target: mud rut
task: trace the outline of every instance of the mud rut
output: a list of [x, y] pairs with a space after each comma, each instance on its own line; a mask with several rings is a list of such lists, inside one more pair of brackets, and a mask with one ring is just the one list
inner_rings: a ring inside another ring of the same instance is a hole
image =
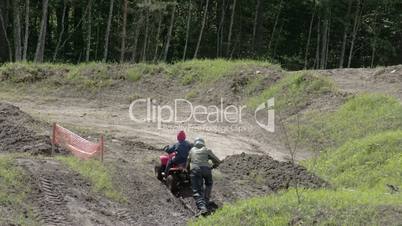
[[131, 211], [125, 206], [111, 201], [91, 192], [89, 183], [82, 178], [77, 174], [66, 168], [57, 161], [52, 160], [26, 159], [17, 159], [17, 164], [25, 169], [29, 177], [29, 181], [32, 191], [30, 195], [32, 202], [35, 218], [43, 225], [135, 225], [136, 221], [132, 217]]
[[[37, 219], [44, 225], [184, 225], [194, 215], [195, 207], [191, 194], [187, 191], [174, 195], [169, 192], [164, 185], [155, 178], [153, 172], [153, 166], [161, 153], [158, 148], [167, 143], [173, 142], [176, 130], [167, 130], [155, 131], [153, 125], [143, 124], [133, 124], [128, 119], [127, 104], [108, 103], [101, 100], [89, 101], [84, 98], [60, 98], [48, 99], [44, 97], [25, 96], [20, 100], [10, 100], [23, 110], [39, 119], [49, 122], [56, 121], [74, 129], [84, 129], [90, 135], [101, 133], [107, 133], [107, 150], [104, 163], [115, 168], [113, 174], [116, 185], [127, 198], [127, 203], [116, 203], [92, 192], [90, 183], [55, 160], [49, 159], [44, 160], [23, 158], [18, 159], [18, 164], [25, 169], [30, 177], [29, 182], [33, 190], [31, 197]], [[402, 99], [401, 83], [397, 82], [390, 83], [383, 75], [393, 72], [391, 68], [384, 72], [369, 71], [361, 69], [323, 71], [324, 73], [333, 78], [340, 88], [348, 93], [372, 91], [394, 95]], [[221, 158], [242, 152], [253, 153], [266, 153], [276, 159], [283, 159], [286, 154], [282, 148], [270, 136], [271, 143], [260, 143], [253, 139], [242, 134], [222, 134], [210, 132], [201, 135], [207, 138], [212, 147]], [[216, 170], [213, 198], [220, 205], [224, 202], [275, 192], [275, 188], [267, 184], [253, 183], [245, 184], [242, 177], [228, 174], [238, 165], [225, 165], [222, 172]], [[254, 172], [240, 165], [245, 174]], [[278, 181], [273, 179], [274, 185]], [[301, 154], [308, 157], [306, 153]], [[285, 187], [289, 185], [279, 185]]]

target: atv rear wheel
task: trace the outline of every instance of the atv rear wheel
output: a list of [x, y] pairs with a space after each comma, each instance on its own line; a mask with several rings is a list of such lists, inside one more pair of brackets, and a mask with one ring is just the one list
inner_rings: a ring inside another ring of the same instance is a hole
[[178, 190], [177, 178], [173, 175], [169, 175], [166, 179], [166, 184], [169, 189], [172, 193], [176, 193]]
[[161, 165], [157, 164], [157, 166], [156, 164], [154, 170], [155, 176], [156, 176], [158, 180], [162, 181], [163, 179], [162, 170], [160, 169], [162, 169]]

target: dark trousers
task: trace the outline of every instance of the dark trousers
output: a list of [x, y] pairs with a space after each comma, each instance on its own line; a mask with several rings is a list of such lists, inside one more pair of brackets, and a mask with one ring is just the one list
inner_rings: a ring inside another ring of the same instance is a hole
[[[192, 186], [193, 196], [196, 202], [197, 208], [201, 210], [202, 209], [206, 209], [209, 202], [210, 197], [213, 183], [212, 174], [210, 167], [204, 166], [200, 167], [198, 167], [191, 170], [191, 182]], [[204, 187], [204, 182], [205, 184], [205, 190]]]
[[166, 166], [165, 171], [165, 175], [167, 176], [169, 171], [175, 163], [177, 165], [186, 163], [186, 159], [178, 158], [180, 157], [176, 157], [174, 158], [169, 160]]

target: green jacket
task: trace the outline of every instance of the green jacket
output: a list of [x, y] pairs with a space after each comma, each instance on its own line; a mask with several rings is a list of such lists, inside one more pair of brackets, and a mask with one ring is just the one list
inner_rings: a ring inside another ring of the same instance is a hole
[[190, 170], [194, 169], [195, 168], [203, 166], [207, 166], [210, 167], [209, 160], [211, 160], [214, 165], [214, 166], [218, 166], [221, 162], [217, 156], [209, 149], [204, 146], [194, 147], [190, 150], [188, 157], [187, 163], [190, 163]]

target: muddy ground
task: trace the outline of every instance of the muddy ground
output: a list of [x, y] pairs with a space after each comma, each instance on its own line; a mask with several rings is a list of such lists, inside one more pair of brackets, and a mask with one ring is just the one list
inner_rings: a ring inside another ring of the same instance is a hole
[[[106, 135], [105, 165], [112, 169], [115, 185], [127, 198], [127, 203], [117, 203], [90, 192], [90, 183], [80, 176], [51, 158], [19, 158], [17, 163], [30, 175], [30, 185], [34, 188], [30, 199], [38, 211], [36, 215], [39, 221], [48, 225], [89, 225], [183, 225], [194, 216], [195, 206], [190, 192], [184, 191], [174, 195], [168, 192], [165, 186], [154, 177], [153, 166], [163, 152], [159, 149], [165, 145], [175, 143], [175, 135], [178, 129], [177, 125], [169, 124], [158, 130], [155, 124], [143, 122], [133, 122], [129, 119], [128, 106], [133, 97], [152, 97], [165, 104], [175, 98], [183, 98], [193, 87], [186, 86], [178, 92], [172, 81], [167, 81], [165, 76], [159, 74], [152, 78], [146, 77], [133, 87], [123, 82], [117, 83], [109, 90], [89, 95], [82, 95], [66, 87], [49, 96], [44, 96], [27, 88], [29, 94], [0, 91], [0, 100], [13, 104], [0, 103], [0, 152], [22, 151], [32, 153], [48, 153], [50, 146], [50, 123], [57, 122], [89, 139], [102, 133]], [[219, 205], [239, 199], [268, 194], [292, 186], [292, 179], [296, 179], [301, 186], [315, 188], [327, 185], [324, 181], [308, 173], [304, 168], [287, 163], [289, 154], [280, 138], [280, 134], [269, 134], [261, 136], [261, 130], [251, 124], [251, 116], [244, 121], [244, 127], [251, 126], [250, 131], [222, 131], [228, 125], [218, 124], [218, 130], [206, 130], [204, 125], [194, 124], [188, 131], [189, 140], [202, 136], [207, 140], [207, 144], [224, 162], [220, 168], [214, 170], [214, 186], [213, 199]], [[306, 108], [320, 108], [327, 111], [342, 103], [344, 97], [350, 94], [373, 91], [393, 95], [402, 100], [402, 66], [372, 70], [366, 69], [352, 69], [323, 71], [322, 73], [333, 79], [344, 94], [340, 96], [325, 96], [311, 102]], [[200, 99], [194, 101], [210, 104], [215, 103], [219, 95], [224, 95], [230, 103], [240, 103], [244, 85], [247, 81], [246, 77], [261, 73], [268, 77], [263, 82], [265, 87], [278, 80], [283, 72], [276, 70], [257, 68], [243, 71], [230, 82], [219, 82], [209, 89], [200, 89]], [[310, 156], [309, 150], [300, 150], [296, 159], [304, 159]]]
[[[189, 187], [184, 188], [175, 194], [170, 193], [164, 184], [154, 177], [153, 167], [163, 153], [160, 148], [143, 142], [140, 137], [115, 137], [110, 134], [107, 146], [106, 165], [110, 168], [116, 188], [123, 193], [128, 202], [118, 202], [110, 200], [92, 191], [90, 182], [52, 157], [39, 156], [35, 157], [19, 157], [16, 164], [24, 170], [29, 179], [28, 184], [31, 189], [29, 196], [36, 220], [42, 225], [183, 225], [196, 214], [197, 210]], [[268, 156], [244, 154], [226, 157], [222, 166], [214, 171], [215, 181], [213, 199], [218, 208], [225, 203], [244, 198], [268, 194], [291, 186], [290, 182], [294, 177], [303, 186], [313, 188], [324, 186], [326, 183], [310, 174], [302, 167], [294, 167], [288, 163], [274, 160]], [[50, 136], [40, 135], [35, 131], [46, 130], [49, 124], [39, 122], [12, 104], [0, 104], [6, 123], [0, 124], [0, 130], [3, 135], [0, 140], [6, 144], [6, 150], [18, 150], [32, 143], [41, 143], [46, 144], [46, 149], [38, 145], [23, 149], [26, 152], [37, 155], [39, 150], [48, 150], [40, 153], [48, 155]], [[91, 137], [90, 131], [86, 131], [86, 137]], [[7, 142], [13, 138], [17, 138], [11, 142]], [[11, 122], [21, 122], [16, 125]]]
[[17, 107], [7, 103], [0, 103], [0, 152], [28, 152], [36, 154], [51, 154], [51, 144], [48, 136], [40, 133], [40, 130], [44, 131], [44, 123], [35, 120], [29, 115], [22, 111]]

